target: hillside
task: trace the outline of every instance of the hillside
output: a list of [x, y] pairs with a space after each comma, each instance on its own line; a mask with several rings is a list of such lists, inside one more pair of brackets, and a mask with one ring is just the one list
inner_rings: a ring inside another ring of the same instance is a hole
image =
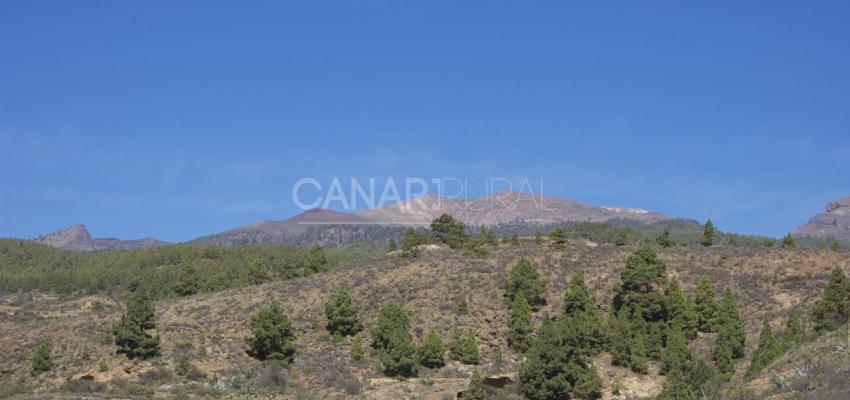
[[[162, 337], [162, 357], [136, 363], [116, 355], [107, 335], [108, 325], [118, 317], [123, 307], [117, 299], [103, 296], [66, 297], [7, 293], [0, 298], [0, 345], [4, 350], [0, 378], [6, 394], [105, 391], [106, 397], [139, 394], [158, 397], [183, 396], [190, 391], [205, 397], [237, 397], [241, 394], [268, 394], [282, 398], [437, 399], [452, 398], [466, 387], [472, 368], [450, 360], [442, 369], [420, 371], [419, 377], [401, 381], [382, 376], [379, 360], [368, 354], [363, 361], [350, 360], [351, 338], [336, 343], [326, 332], [323, 304], [335, 286], [348, 286], [367, 326], [374, 323], [379, 304], [396, 299], [410, 315], [413, 339], [418, 342], [432, 326], [447, 341], [453, 328], [474, 330], [484, 359], [478, 368], [483, 376], [514, 380], [521, 359], [506, 346], [508, 310], [503, 300], [503, 286], [510, 268], [520, 256], [530, 258], [545, 278], [547, 304], [534, 317], [537, 326], [544, 314], [557, 315], [570, 278], [578, 271], [586, 272], [588, 284], [602, 310], [606, 310], [626, 256], [636, 249], [574, 240], [563, 250], [554, 250], [525, 239], [518, 246], [501, 245], [484, 259], [472, 259], [459, 252], [433, 245], [421, 258], [404, 259], [391, 255], [377, 261], [357, 263], [331, 271], [267, 284], [181, 298], [168, 298], [157, 303], [157, 333]], [[667, 276], [678, 276], [686, 292], [692, 293], [699, 276], [710, 276], [719, 292], [728, 287], [733, 291], [746, 322], [747, 356], [738, 361], [739, 377], [755, 347], [762, 318], [779, 327], [793, 308], [807, 315], [834, 265], [850, 270], [850, 255], [838, 252], [754, 247], [673, 247], [659, 252], [668, 265]], [[248, 335], [249, 316], [271, 300], [279, 301], [292, 321], [297, 335], [295, 362], [288, 370], [266, 367], [246, 354], [243, 338]], [[620, 381], [623, 396], [646, 398], [658, 393], [664, 378], [657, 376], [657, 364], [652, 363], [649, 375], [642, 376], [612, 365], [605, 352], [594, 360], [604, 381], [606, 398], [616, 398], [610, 392], [612, 381]], [[62, 367], [31, 378], [26, 367], [33, 349], [45, 336], [54, 343], [54, 362]], [[183, 378], [173, 373], [182, 354], [189, 354], [196, 372]], [[706, 359], [714, 334], [703, 334], [691, 345], [697, 355]], [[469, 303], [468, 315], [458, 311], [458, 304], [464, 297]], [[368, 343], [368, 332], [363, 332], [364, 343]]]

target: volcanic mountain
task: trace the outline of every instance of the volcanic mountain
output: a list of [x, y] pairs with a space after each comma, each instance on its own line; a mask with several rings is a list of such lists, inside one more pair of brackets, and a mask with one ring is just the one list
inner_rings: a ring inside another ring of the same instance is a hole
[[293, 238], [303, 234], [313, 227], [320, 227], [332, 225], [354, 225], [365, 224], [369, 222], [359, 216], [325, 209], [316, 208], [306, 211], [291, 218], [282, 221], [268, 220], [260, 221], [241, 226], [227, 231], [198, 238], [191, 241], [191, 243], [225, 245], [223, 246], [259, 243], [276, 243], [291, 242]]
[[843, 241], [850, 241], [850, 196], [830, 202], [826, 206], [825, 213], [821, 213], [810, 219], [809, 222], [799, 227], [792, 233], [794, 236]]
[[124, 240], [113, 238], [93, 238], [84, 225], [77, 224], [55, 232], [42, 235], [33, 240], [36, 242], [49, 245], [60, 248], [79, 251], [122, 250], [132, 250], [152, 247], [164, 245], [169, 243], [148, 237], [142, 239]]
[[534, 195], [526, 192], [507, 191], [472, 199], [452, 199], [429, 194], [405, 202], [383, 207], [356, 212], [355, 214], [368, 220], [387, 224], [410, 225], [421, 225], [428, 224], [441, 213], [449, 213], [469, 225], [484, 226], [512, 223], [547, 224], [571, 221], [587, 221], [600, 222], [615, 219], [625, 219], [648, 223], [669, 219], [667, 216], [638, 208], [610, 207], [587, 204], [572, 200]]

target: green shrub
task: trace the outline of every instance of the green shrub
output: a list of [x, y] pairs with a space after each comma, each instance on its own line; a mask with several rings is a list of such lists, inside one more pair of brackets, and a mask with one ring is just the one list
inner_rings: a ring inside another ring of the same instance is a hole
[[48, 371], [52, 368], [51, 346], [48, 341], [44, 341], [35, 350], [31, 359], [31, 372], [35, 375]]

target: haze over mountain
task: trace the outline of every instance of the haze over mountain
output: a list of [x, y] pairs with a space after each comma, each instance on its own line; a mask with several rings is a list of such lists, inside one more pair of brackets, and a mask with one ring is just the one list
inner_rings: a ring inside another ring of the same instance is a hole
[[391, 227], [426, 226], [434, 219], [444, 213], [450, 214], [471, 226], [492, 226], [502, 224], [531, 224], [540, 225], [576, 221], [590, 221], [599, 222], [615, 219], [621, 219], [649, 223], [665, 220], [671, 218], [658, 213], [636, 208], [609, 207], [586, 204], [572, 200], [538, 196], [523, 192], [508, 191], [472, 199], [454, 199], [428, 194], [403, 202], [377, 208], [345, 213], [324, 209], [311, 209], [291, 218], [281, 221], [268, 220], [255, 222], [222, 232], [194, 239], [191, 243], [227, 245], [236, 245], [253, 243], [290, 242], [314, 228], [336, 226], [336, 231], [332, 234], [340, 241], [363, 235], [368, 226], [387, 226]]
[[810, 237], [820, 239], [829, 239], [841, 241], [850, 241], [850, 196], [827, 203], [825, 213], [821, 213], [810, 219], [809, 222], [797, 228], [792, 235], [803, 237]]
[[116, 238], [93, 238], [84, 225], [77, 224], [58, 231], [38, 236], [34, 241], [40, 243], [50, 245], [55, 247], [79, 251], [122, 250], [130, 250], [141, 249], [169, 244], [151, 237], [146, 237], [141, 239], [123, 240]]
[[626, 219], [644, 222], [655, 222], [671, 218], [661, 214], [637, 208], [611, 207], [587, 204], [572, 200], [536, 195], [524, 192], [506, 191], [471, 199], [455, 199], [429, 194], [401, 203], [378, 208], [360, 211], [355, 214], [368, 220], [387, 224], [410, 225], [427, 225], [435, 218], [444, 213], [451, 214], [468, 225], [487, 226], [509, 223], [547, 224], [571, 221], [589, 221], [600, 222], [612, 219]]

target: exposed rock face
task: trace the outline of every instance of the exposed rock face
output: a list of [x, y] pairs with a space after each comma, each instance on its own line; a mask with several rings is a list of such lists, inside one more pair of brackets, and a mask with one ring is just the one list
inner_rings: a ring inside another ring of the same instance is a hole
[[356, 214], [368, 220], [392, 224], [407, 225], [428, 224], [442, 213], [449, 213], [470, 225], [481, 225], [490, 226], [505, 223], [526, 223], [545, 224], [572, 221], [603, 221], [620, 218], [650, 223], [670, 218], [666, 216], [638, 208], [607, 207], [587, 204], [572, 200], [540, 196], [523, 192], [507, 191], [473, 199], [453, 199], [432, 195], [425, 195], [406, 202], [384, 207], [357, 212]]
[[794, 236], [808, 237], [842, 241], [850, 241], [850, 197], [847, 197], [831, 202], [826, 205], [826, 212], [817, 215], [809, 220], [809, 222], [797, 228], [793, 233]]
[[122, 240], [115, 238], [93, 238], [85, 226], [81, 224], [78, 224], [52, 233], [41, 235], [33, 241], [60, 248], [85, 252], [89, 251], [110, 250], [130, 250], [160, 246], [168, 243], [149, 237], [141, 239], [127, 240]]

